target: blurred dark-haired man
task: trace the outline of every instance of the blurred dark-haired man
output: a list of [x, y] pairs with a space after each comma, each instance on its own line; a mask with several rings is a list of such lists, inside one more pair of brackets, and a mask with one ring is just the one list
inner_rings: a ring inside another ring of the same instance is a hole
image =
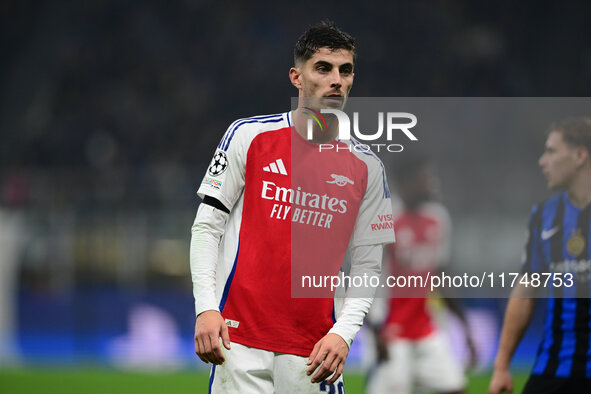
[[[352, 256], [351, 275], [361, 272], [379, 275], [383, 244], [394, 241], [389, 194], [382, 164], [374, 155], [356, 153], [346, 149], [319, 152], [318, 144], [329, 141], [345, 149], [352, 141], [336, 141], [338, 123], [327, 115], [324, 124], [316, 123], [309, 139], [307, 127], [311, 114], [323, 108], [343, 108], [354, 79], [355, 47], [353, 38], [327, 21], [309, 28], [299, 39], [294, 50], [295, 65], [288, 71], [291, 82], [298, 90], [298, 108], [291, 112], [240, 119], [231, 124], [218, 146], [198, 193], [202, 199], [192, 228], [191, 267], [197, 317], [195, 327], [195, 351], [202, 361], [214, 363], [210, 376], [210, 392], [283, 393], [344, 392], [342, 372], [350, 346], [372, 302], [372, 297], [346, 297], [340, 312], [335, 306], [334, 297], [293, 298], [291, 293], [294, 267], [293, 260], [304, 260], [304, 270], [319, 268], [336, 276], [348, 248]], [[390, 222], [379, 229], [374, 225], [379, 216]]]

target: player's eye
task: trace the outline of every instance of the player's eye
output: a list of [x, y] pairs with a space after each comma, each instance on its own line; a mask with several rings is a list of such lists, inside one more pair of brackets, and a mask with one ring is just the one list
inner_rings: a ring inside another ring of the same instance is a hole
[[340, 71], [342, 74], [349, 75], [352, 73], [352, 67], [347, 66], [342, 68], [341, 67]]

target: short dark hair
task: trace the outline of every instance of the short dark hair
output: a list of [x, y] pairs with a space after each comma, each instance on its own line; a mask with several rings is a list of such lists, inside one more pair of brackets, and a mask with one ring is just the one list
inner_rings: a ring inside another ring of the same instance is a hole
[[560, 132], [564, 141], [573, 147], [581, 146], [587, 149], [587, 150], [591, 158], [591, 118], [583, 117], [576, 118], [569, 118], [557, 123], [550, 125], [549, 132], [555, 131]]
[[341, 30], [331, 21], [325, 20], [308, 28], [300, 37], [297, 42], [294, 49], [294, 63], [304, 62], [311, 58], [320, 48], [325, 47], [331, 50], [345, 49], [351, 52], [355, 61], [356, 56], [355, 45], [355, 39], [347, 33]]

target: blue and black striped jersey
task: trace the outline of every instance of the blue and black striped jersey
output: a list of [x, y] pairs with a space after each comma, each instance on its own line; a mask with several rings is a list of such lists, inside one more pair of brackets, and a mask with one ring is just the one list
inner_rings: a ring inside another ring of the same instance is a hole
[[562, 275], [573, 273], [568, 287], [566, 282], [561, 286], [547, 286], [548, 295], [543, 338], [538, 351], [532, 374], [565, 378], [591, 378], [591, 306], [589, 298], [590, 292], [591, 258], [590, 250], [591, 240], [591, 204], [582, 210], [570, 203], [565, 192], [556, 195], [544, 202], [533, 207], [529, 224], [529, 234], [522, 268], [524, 272], [555, 273]]

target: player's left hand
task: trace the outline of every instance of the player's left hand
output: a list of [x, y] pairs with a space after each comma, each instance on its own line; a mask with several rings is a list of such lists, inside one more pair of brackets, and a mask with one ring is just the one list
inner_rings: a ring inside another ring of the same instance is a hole
[[307, 363], [308, 367], [307, 371], [307, 375], [311, 375], [318, 367], [318, 369], [311, 379], [311, 383], [320, 383], [332, 375], [331, 379], [327, 381], [328, 385], [332, 384], [341, 376], [349, 350], [348, 346], [342, 337], [336, 334], [329, 333], [316, 343]]

